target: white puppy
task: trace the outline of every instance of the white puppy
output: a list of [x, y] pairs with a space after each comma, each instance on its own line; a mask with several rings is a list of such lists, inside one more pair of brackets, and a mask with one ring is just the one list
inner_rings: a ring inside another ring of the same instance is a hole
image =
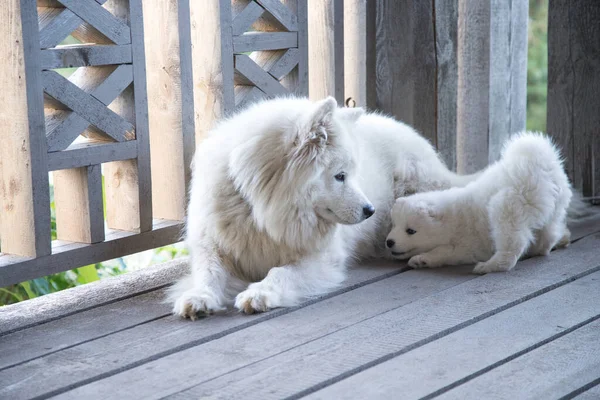
[[523, 133], [510, 139], [505, 146], [501, 160], [489, 167], [476, 180], [464, 187], [418, 194], [397, 200], [392, 210], [392, 220], [393, 228], [387, 239], [387, 245], [396, 259], [409, 259], [410, 267], [435, 267], [445, 265], [478, 263], [473, 272], [482, 273], [511, 270], [522, 255], [547, 255], [555, 246], [567, 246], [571, 235], [566, 226], [566, 211], [572, 196], [571, 188], [563, 167], [559, 152], [549, 139], [541, 134], [533, 133]]

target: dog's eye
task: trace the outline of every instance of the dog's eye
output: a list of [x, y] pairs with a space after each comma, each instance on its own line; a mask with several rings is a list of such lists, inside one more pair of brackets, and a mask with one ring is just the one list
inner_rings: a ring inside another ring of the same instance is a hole
[[412, 235], [416, 233], [416, 231], [410, 228], [408, 228], [407, 230], [406, 228], [406, 232], [408, 235]]
[[342, 173], [337, 174], [334, 178], [338, 181], [340, 182], [344, 182], [345, 180], [346, 174], [342, 172]]

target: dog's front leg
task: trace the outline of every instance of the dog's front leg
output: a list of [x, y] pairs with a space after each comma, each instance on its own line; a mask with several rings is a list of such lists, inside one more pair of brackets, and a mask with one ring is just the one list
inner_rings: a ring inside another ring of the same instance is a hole
[[333, 257], [329, 253], [324, 255], [304, 259], [297, 263], [273, 268], [268, 273], [262, 281], [250, 284], [248, 289], [238, 294], [235, 301], [235, 307], [242, 312], [249, 314], [266, 311], [273, 308], [282, 307], [290, 307], [298, 305], [303, 301], [329, 292], [341, 284], [346, 277], [345, 257], [341, 256]]
[[449, 245], [444, 245], [435, 248], [428, 252], [411, 257], [407, 265], [413, 268], [431, 268], [440, 267], [446, 265], [457, 265], [472, 262], [471, 258], [465, 256], [453, 246]]

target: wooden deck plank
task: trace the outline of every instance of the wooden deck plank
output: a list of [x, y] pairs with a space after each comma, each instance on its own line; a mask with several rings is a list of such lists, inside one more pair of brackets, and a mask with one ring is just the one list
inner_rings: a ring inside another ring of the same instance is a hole
[[[376, 282], [398, 274], [404, 268], [402, 263], [380, 263], [374, 266], [354, 268], [343, 288], [321, 299], [310, 301], [299, 307], [274, 310], [268, 313], [245, 316], [233, 311], [223, 315], [213, 316], [197, 322], [191, 322], [171, 316], [157, 319], [145, 324], [138, 325], [98, 339], [86, 341], [79, 346], [71, 347], [0, 372], [0, 398], [7, 397], [16, 400], [41, 396], [48, 397], [85, 384], [146, 363], [150, 361], [230, 334], [266, 320], [293, 312], [321, 301], [344, 294], [350, 290]], [[36, 376], [35, 381], [27, 380], [27, 376]]]
[[[533, 350], [580, 328], [600, 317], [600, 272], [596, 272], [474, 324], [447, 336], [352, 376], [311, 395], [308, 399], [393, 398], [400, 392], [404, 399], [432, 398]], [[524, 382], [514, 380], [511, 384], [523, 389]], [[489, 393], [482, 393], [481, 398], [490, 398]]]
[[[191, 386], [195, 378], [197, 384], [186, 393], [191, 398], [210, 396], [218, 398], [233, 398], [262, 399], [291, 397], [298, 398], [373, 366], [426, 344], [583, 276], [600, 270], [600, 265], [596, 258], [600, 239], [588, 238], [574, 244], [571, 249], [556, 253], [545, 259], [538, 258], [526, 261], [509, 273], [482, 276], [451, 288], [346, 327], [341, 326], [317, 339], [300, 335], [297, 328], [288, 330], [289, 322], [283, 328], [278, 325], [282, 318], [266, 322], [217, 341], [160, 360], [78, 389], [71, 398], [98, 393], [110, 394], [111, 388], [122, 388], [132, 381], [141, 395], [148, 393], [168, 394], [167, 387], [178, 380], [178, 386]], [[319, 314], [307, 309], [293, 316], [312, 328]], [[357, 290], [349, 293], [368, 306], [367, 310], [373, 307]], [[439, 271], [422, 271], [403, 273], [401, 283], [412, 273], [423, 275]], [[168, 380], [155, 374], [177, 369], [177, 374], [169, 375]], [[287, 348], [274, 347], [275, 342], [287, 343]], [[264, 343], [255, 339], [269, 337]], [[353, 311], [358, 314], [364, 312], [362, 308]], [[216, 377], [219, 370], [228, 371]], [[247, 367], [239, 367], [244, 361]]]
[[68, 348], [118, 332], [149, 321], [170, 315], [171, 305], [161, 303], [164, 298], [164, 290], [157, 290], [151, 292], [75, 314], [27, 329], [3, 336], [0, 341], [0, 371], [13, 366]]
[[599, 378], [597, 383], [596, 381], [594, 385], [591, 388], [584, 391], [580, 394], [575, 397], [574, 396], [574, 400], [596, 400], [600, 399], [600, 380]]
[[567, 335], [537, 349], [436, 398], [437, 399], [465, 399], [468, 393], [469, 398], [542, 399], [558, 399], [568, 395], [579, 388], [597, 379], [600, 374], [600, 342], [599, 338], [600, 326], [600, 321], [595, 321]]
[[[596, 257], [600, 238], [587, 238], [573, 245], [571, 249], [554, 253], [551, 257], [527, 260], [509, 273], [477, 277], [440, 292], [451, 275], [442, 276], [446, 271], [410, 271], [398, 276], [397, 283], [379, 288], [374, 292], [356, 290], [285, 316], [265, 321], [216, 340], [199, 345], [93, 383], [64, 394], [61, 398], [92, 398], [100, 393], [104, 396], [127, 395], [134, 397], [163, 396], [176, 393], [183, 388], [197, 385], [187, 394], [196, 398], [209, 394], [226, 398], [276, 398], [308, 394], [323, 385], [333, 383], [368, 366], [375, 365], [446, 335], [600, 269]], [[439, 278], [439, 285], [432, 295], [415, 298], [407, 305], [403, 293], [415, 290], [426, 277]], [[381, 302], [393, 302], [395, 297], [399, 299], [397, 306], [388, 311], [376, 307]], [[382, 285], [394, 281], [388, 278]], [[167, 376], [165, 371], [177, 371]], [[219, 393], [208, 388], [217, 388]]]

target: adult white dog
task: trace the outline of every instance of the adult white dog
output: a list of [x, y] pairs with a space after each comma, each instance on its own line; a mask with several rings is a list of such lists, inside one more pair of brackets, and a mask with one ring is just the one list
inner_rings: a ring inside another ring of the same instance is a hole
[[384, 242], [390, 227], [390, 211], [396, 197], [416, 192], [465, 185], [473, 176], [461, 177], [448, 170], [429, 143], [408, 126], [381, 115], [364, 113], [360, 108], [338, 108], [334, 99], [330, 98], [314, 103], [306, 99], [287, 98], [261, 102], [219, 124], [199, 146], [195, 156], [187, 221], [186, 244], [191, 254], [191, 274], [173, 287], [170, 294], [175, 314], [194, 319], [198, 312], [210, 313], [224, 309], [231, 304], [248, 314], [276, 307], [293, 306], [308, 298], [326, 293], [340, 284], [346, 276], [346, 265], [349, 258], [390, 257]]
[[564, 170], [560, 153], [548, 138], [541, 134], [523, 133], [510, 139], [504, 148], [501, 160], [488, 168], [475, 180], [464, 187], [418, 194], [397, 199], [392, 211], [393, 228], [386, 241], [396, 258], [409, 260], [409, 267], [435, 267], [447, 265], [478, 263], [473, 272], [480, 273], [507, 271], [514, 267], [518, 259], [527, 254], [531, 256], [548, 255], [553, 248], [569, 245], [570, 233], [566, 225], [567, 208], [572, 196], [571, 186]]

